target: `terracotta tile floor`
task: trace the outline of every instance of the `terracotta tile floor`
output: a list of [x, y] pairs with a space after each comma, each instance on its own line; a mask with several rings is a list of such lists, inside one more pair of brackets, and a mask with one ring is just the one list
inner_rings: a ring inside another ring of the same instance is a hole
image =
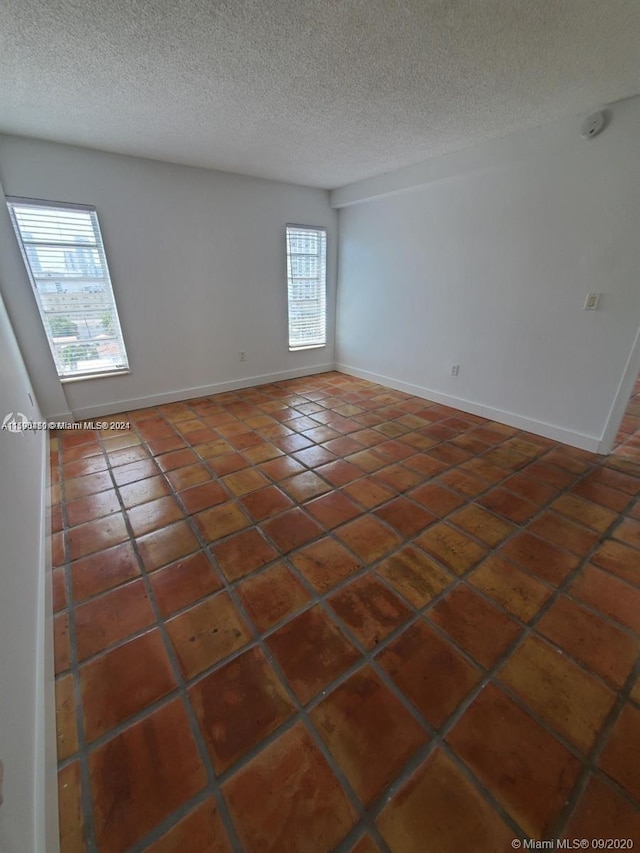
[[640, 684], [638, 673], [640, 618], [640, 401], [632, 401], [615, 454], [606, 459], [335, 372], [114, 416], [132, 423], [129, 431], [65, 432], [52, 438], [53, 549], [62, 851], [213, 851], [458, 853], [511, 850], [512, 838], [640, 838]]

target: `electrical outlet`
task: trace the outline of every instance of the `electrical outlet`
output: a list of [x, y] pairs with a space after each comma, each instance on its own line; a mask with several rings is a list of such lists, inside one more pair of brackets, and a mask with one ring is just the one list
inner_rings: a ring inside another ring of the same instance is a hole
[[247, 360], [246, 353], [246, 351], [239, 351], [239, 361], [244, 362]]
[[599, 304], [601, 294], [597, 293], [588, 293], [584, 305], [584, 310], [598, 310]]
[[456, 364], [452, 364], [450, 368], [450, 375], [453, 376], [458, 376], [459, 372], [459, 368], [460, 366]]

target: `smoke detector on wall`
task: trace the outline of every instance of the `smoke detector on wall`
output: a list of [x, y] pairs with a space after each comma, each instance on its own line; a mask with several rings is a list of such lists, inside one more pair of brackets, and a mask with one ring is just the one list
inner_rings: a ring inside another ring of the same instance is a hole
[[581, 129], [581, 137], [584, 139], [591, 139], [598, 135], [604, 128], [605, 124], [605, 113], [601, 111], [593, 114], [584, 120]]

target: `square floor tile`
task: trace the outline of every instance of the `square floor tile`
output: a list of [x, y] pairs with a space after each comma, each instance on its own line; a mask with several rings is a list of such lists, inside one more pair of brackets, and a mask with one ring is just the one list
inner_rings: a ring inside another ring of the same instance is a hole
[[381, 853], [381, 849], [369, 834], [364, 834], [359, 840], [350, 850], [349, 853]]
[[184, 518], [183, 512], [174, 498], [166, 496], [137, 506], [129, 510], [127, 514], [134, 536], [141, 536]]
[[436, 516], [404, 497], [398, 497], [375, 511], [375, 515], [390, 525], [403, 536], [408, 537], [414, 536], [436, 521]]
[[[310, 468], [316, 468], [335, 460], [335, 454], [331, 452], [324, 447], [317, 446], [313, 446], [297, 451], [292, 454], [295, 459]], [[310, 483], [314, 481], [307, 481]], [[303, 489], [307, 488], [305, 485]]]
[[371, 477], [364, 477], [345, 486], [342, 490], [359, 504], [368, 509], [378, 506], [394, 496], [394, 492]]
[[51, 567], [63, 567], [66, 561], [64, 534], [61, 532], [51, 534]]
[[450, 490], [458, 493], [468, 498], [475, 498], [489, 488], [490, 484], [485, 480], [459, 468], [447, 471], [438, 477], [438, 483]]
[[439, 594], [449, 585], [454, 582], [453, 578], [421, 550], [413, 547], [408, 546], [385, 560], [375, 570], [392, 585], [395, 590], [417, 608], [423, 607]]
[[225, 476], [222, 481], [229, 492], [235, 496], [240, 496], [264, 487], [268, 485], [269, 483], [265, 476], [257, 470], [253, 468], [246, 468]]
[[109, 471], [102, 471], [76, 478], [66, 479], [65, 484], [65, 494], [66, 500], [74, 501], [83, 497], [99, 493], [113, 488], [113, 483]]
[[87, 496], [67, 503], [65, 509], [66, 513], [67, 525], [72, 527], [110, 515], [120, 512], [121, 508], [117, 493], [113, 488], [98, 494]]
[[303, 502], [331, 490], [330, 485], [320, 477], [311, 471], [305, 471], [281, 482], [280, 486], [295, 502]]
[[465, 501], [458, 495], [434, 483], [427, 483], [411, 491], [408, 496], [422, 505], [430, 512], [439, 517], [443, 517], [447, 515], [455, 509], [463, 505]]
[[190, 850], [212, 853], [233, 853], [233, 848], [223, 825], [215, 798], [209, 797], [170, 829], [157, 841], [145, 849], [145, 853], [179, 853]]
[[133, 483], [117, 488], [125, 508], [130, 508], [137, 505], [170, 494], [170, 488], [163, 476], [157, 476]]
[[161, 471], [166, 472], [186, 467], [194, 464], [198, 462], [198, 458], [194, 452], [188, 448], [182, 448], [164, 454], [159, 456], [155, 455], [155, 459]]
[[152, 586], [155, 598], [162, 615], [166, 617], [206, 596], [222, 588], [222, 583], [215, 571], [208, 557], [204, 552], [200, 551], [182, 559], [150, 574], [149, 579]]
[[412, 616], [412, 611], [384, 584], [374, 574], [370, 573], [357, 579], [329, 598], [329, 603], [336, 613], [368, 650], [373, 648]]
[[114, 468], [112, 473], [117, 486], [124, 486], [134, 482], [158, 475], [159, 471], [158, 467], [153, 460], [148, 460], [138, 461], [125, 465]]
[[395, 463], [375, 472], [375, 479], [397, 492], [405, 492], [414, 487], [423, 480], [423, 476], [419, 473], [399, 463]]
[[317, 537], [323, 532], [321, 527], [304, 511], [297, 507], [287, 511], [280, 515], [267, 521], [263, 525], [263, 529], [270, 537], [283, 554], [287, 553]]
[[82, 800], [82, 789], [80, 765], [80, 761], [73, 761], [58, 772], [58, 809], [59, 817], [60, 849], [68, 853], [85, 853], [86, 847], [84, 836], [84, 822]]
[[229, 495], [218, 482], [209, 481], [186, 489], [180, 492], [179, 496], [183, 503], [188, 514], [194, 514], [203, 510], [216, 506], [229, 500]]
[[459, 576], [467, 572], [487, 554], [487, 550], [465, 534], [455, 529], [447, 523], [438, 523], [430, 528], [415, 540], [417, 544], [430, 554], [451, 571]]
[[355, 466], [365, 473], [370, 473], [384, 467], [388, 464], [388, 460], [382, 455], [373, 450], [365, 449], [357, 452], [346, 457], [346, 461]]
[[299, 723], [269, 746], [224, 784], [223, 791], [243, 849], [247, 853], [279, 853], [308, 850], [333, 850], [355, 824], [356, 814], [343, 789], [317, 746], [302, 724]]
[[628, 703], [623, 708], [606, 743], [598, 764], [600, 768], [620, 785], [640, 804], [640, 711]]
[[211, 543], [249, 526], [249, 521], [235, 501], [229, 501], [199, 513], [193, 517], [202, 536], [207, 542]]
[[260, 440], [259, 444], [245, 448], [243, 452], [246, 458], [254, 465], [276, 458], [283, 455], [283, 451], [269, 442], [264, 442]]
[[78, 740], [75, 703], [74, 680], [73, 675], [69, 673], [56, 680], [55, 685], [56, 727], [57, 756], [59, 762], [69, 757], [78, 751]]
[[[108, 516], [72, 528], [68, 531], [69, 549], [69, 560], [76, 560], [95, 552], [100, 551], [127, 540], [129, 536], [122, 513], [114, 513]], [[54, 553], [54, 565], [59, 564]]]
[[533, 577], [498, 556], [491, 555], [468, 578], [469, 583], [490, 596], [510, 613], [525, 622], [531, 621], [552, 594], [551, 589]]
[[484, 507], [502, 516], [515, 524], [523, 524], [533, 517], [539, 510], [538, 506], [530, 501], [501, 487], [493, 489], [489, 492], [478, 499], [478, 502]]
[[634, 664], [640, 650], [637, 640], [607, 621], [565, 596], [561, 596], [542, 617], [536, 626], [536, 630], [583, 664], [618, 688], [623, 686]]
[[376, 657], [378, 661], [395, 683], [433, 727], [440, 727], [479, 681], [481, 677], [480, 670], [473, 666], [449, 643], [437, 634], [421, 620], [412, 625]]
[[80, 668], [80, 677], [85, 735], [86, 739], [90, 742], [176, 688], [177, 683], [159, 631], [154, 630], [94, 659]]
[[568, 590], [569, 594], [590, 606], [595, 608], [625, 626], [640, 634], [640, 590], [626, 583], [618, 578], [591, 565], [587, 565], [572, 583]]
[[402, 540], [400, 536], [392, 531], [373, 516], [367, 515], [353, 521], [337, 530], [336, 534], [358, 557], [367, 563], [372, 563], [378, 560], [391, 550], [399, 545]]
[[505, 488], [509, 491], [518, 495], [526, 499], [540, 508], [549, 503], [557, 496], [558, 492], [557, 488], [537, 478], [530, 476], [528, 470], [515, 474], [507, 479], [504, 484]]
[[295, 710], [282, 685], [261, 650], [253, 648], [196, 683], [188, 692], [216, 773], [222, 773], [282, 724]]
[[635, 548], [640, 550], [640, 521], [630, 518], [626, 518], [614, 530], [612, 535], [615, 539]]
[[622, 579], [636, 586], [640, 586], [640, 555], [637, 550], [622, 543], [614, 540], [605, 540], [591, 557], [591, 562], [600, 568], [604, 569], [616, 575]]
[[602, 467], [597, 469], [583, 479], [602, 484], [626, 494], [632, 496], [640, 493], [640, 477], [631, 476], [623, 472], [606, 467]]
[[309, 502], [304, 506], [325, 529], [332, 529], [351, 520], [361, 514], [361, 509], [340, 491], [332, 491]]
[[474, 504], [469, 504], [451, 516], [449, 521], [488, 546], [494, 548], [509, 535], [515, 529], [513, 525]]
[[55, 674], [57, 675], [69, 669], [70, 663], [69, 617], [66, 611], [54, 616], [53, 622], [54, 644], [54, 666]]
[[[363, 472], [357, 467], [342, 459], [338, 459], [322, 466], [317, 469], [317, 473], [323, 477], [323, 479], [330, 483], [335, 487], [340, 487], [361, 477]], [[342, 441], [351, 441], [348, 439], [342, 439]], [[356, 446], [356, 441], [351, 443]]]
[[584, 499], [568, 494], [564, 494], [558, 498], [551, 504], [550, 509], [598, 533], [603, 534], [618, 517], [617, 513]]
[[530, 708], [569, 741], [586, 754], [590, 751], [615, 700], [614, 693], [571, 661], [557, 649], [535, 636], [530, 634], [512, 655], [499, 672], [500, 680], [523, 699]]
[[360, 561], [352, 555], [340, 544], [330, 537], [326, 537], [301, 550], [291, 558], [292, 563], [311, 585], [320, 593], [325, 592], [362, 568]]
[[593, 481], [588, 477], [576, 483], [572, 489], [572, 493], [593, 502], [621, 513], [628, 506], [630, 499], [629, 495], [598, 482]]
[[240, 453], [232, 452], [213, 458], [207, 458], [208, 467], [219, 477], [223, 477], [229, 474], [248, 468], [250, 463]]
[[237, 591], [247, 612], [258, 630], [262, 633], [306, 604], [310, 599], [310, 595], [299, 581], [283, 563], [277, 563], [237, 586]]
[[288, 456], [284, 456], [267, 462], [260, 465], [260, 470], [277, 483], [305, 470], [304, 466], [300, 463]]
[[142, 444], [138, 444], [123, 448], [111, 450], [108, 453], [109, 463], [110, 467], [114, 468], [135, 462], [149, 460], [149, 455], [146, 448]]
[[428, 618], [451, 636], [457, 644], [479, 663], [486, 668], [491, 668], [513, 643], [520, 633], [520, 627], [505, 614], [464, 584], [459, 584], [429, 611]]
[[415, 751], [427, 742], [428, 736], [400, 701], [382, 682], [379, 676], [368, 665], [351, 676], [310, 712], [310, 717], [340, 768], [363, 803], [369, 806], [392, 781]]
[[554, 585], [560, 584], [579, 564], [579, 558], [568, 552], [523, 530], [500, 549], [500, 554], [517, 563], [542, 579]]
[[439, 747], [421, 765], [384, 808], [376, 822], [379, 830], [390, 850], [406, 853], [460, 853], [472, 850], [476, 853], [497, 853], [509, 849], [514, 833], [482, 796], [466, 775]]
[[395, 461], [399, 461], [415, 453], [414, 447], [407, 444], [403, 441], [392, 439], [379, 444], [376, 449], [376, 452], [385, 456], [389, 459]]
[[77, 654], [81, 661], [101, 651], [114, 643], [140, 631], [154, 622], [155, 618], [142, 579], [138, 579], [110, 591], [76, 607], [75, 614]]
[[581, 769], [581, 764], [570, 752], [520, 708], [501, 689], [489, 683], [471, 704], [446, 737], [447, 741], [473, 772], [528, 835], [537, 839], [547, 837], [553, 827], [573, 788]]
[[351, 644], [320, 606], [316, 606], [304, 612], [280, 628], [268, 638], [267, 642], [300, 702], [305, 705], [309, 701], [359, 659], [359, 653]]
[[575, 839], [616, 838], [633, 839], [640, 838], [640, 809], [636, 808], [597, 776], [592, 775], [583, 794], [570, 819], [564, 833], [564, 838]]
[[181, 700], [175, 700], [117, 735], [89, 755], [89, 770], [94, 806], [94, 819], [97, 844], [100, 850], [126, 850], [205, 786], [207, 777], [190, 730], [186, 713]]
[[547, 511], [533, 521], [529, 527], [530, 531], [538, 536], [551, 542], [557, 546], [570, 551], [582, 557], [596, 545], [599, 538], [598, 534], [549, 511]]
[[403, 460], [403, 465], [408, 468], [421, 474], [423, 479], [429, 479], [448, 470], [448, 466], [444, 463], [424, 453], [418, 453]]
[[275, 559], [279, 554], [267, 541], [257, 528], [252, 528], [228, 538], [223, 542], [213, 546], [211, 550], [214, 557], [228, 581], [233, 582]]
[[252, 518], [256, 521], [261, 521], [279, 513], [293, 506], [292, 500], [283, 492], [277, 487], [272, 485], [251, 493], [240, 498], [240, 502]]
[[220, 592], [167, 621], [166, 628], [175, 649], [184, 677], [189, 680], [251, 641], [251, 632], [227, 592]]
[[59, 567], [52, 570], [52, 608], [54, 613], [64, 609], [67, 605], [67, 599], [65, 583], [65, 567]]
[[161, 567], [199, 549], [200, 545], [195, 535], [186, 521], [180, 521], [144, 536], [136, 540], [145, 570], [150, 571]]
[[85, 599], [119, 585], [140, 575], [140, 570], [135, 552], [130, 542], [125, 542], [106, 550], [95, 553], [76, 561], [71, 564], [71, 583], [73, 600], [78, 601]]

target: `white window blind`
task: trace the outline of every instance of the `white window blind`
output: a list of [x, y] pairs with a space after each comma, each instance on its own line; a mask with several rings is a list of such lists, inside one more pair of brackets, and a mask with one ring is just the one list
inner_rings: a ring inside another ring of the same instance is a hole
[[91, 376], [128, 370], [128, 362], [96, 212], [93, 207], [14, 198], [8, 198], [8, 208], [21, 249], [58, 373], [61, 378]]
[[326, 229], [294, 225], [286, 225], [287, 261], [289, 349], [295, 350], [326, 345]]

